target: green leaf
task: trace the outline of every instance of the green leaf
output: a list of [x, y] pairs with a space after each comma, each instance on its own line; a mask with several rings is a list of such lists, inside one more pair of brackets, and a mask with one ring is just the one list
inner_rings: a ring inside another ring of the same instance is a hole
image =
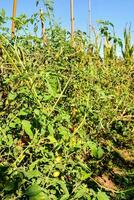
[[49, 200], [48, 195], [44, 194], [46, 193], [41, 192], [35, 196], [33, 196], [29, 197], [29, 200], [48, 200], [48, 198]]
[[38, 177], [41, 176], [41, 172], [37, 170], [30, 170], [25, 173], [28, 178], [30, 179], [34, 177]]
[[3, 165], [4, 164], [0, 164], [0, 174], [1, 178], [3, 174], [4, 175], [7, 171], [9, 167], [7, 164]]
[[29, 113], [28, 112], [22, 109], [22, 111], [21, 109], [18, 113], [18, 116], [25, 116]]
[[54, 131], [53, 125], [49, 124], [48, 126], [48, 130], [50, 134], [50, 135], [54, 135], [55, 133], [55, 129]]
[[13, 181], [9, 182], [8, 182], [4, 188], [4, 191], [9, 192], [14, 190], [16, 186], [15, 182]]
[[30, 121], [27, 120], [23, 120], [22, 123], [22, 127], [24, 130], [28, 135], [31, 140], [33, 137], [33, 133], [31, 129], [31, 125]]
[[42, 190], [42, 188], [37, 184], [35, 183], [33, 184], [27, 188], [26, 192], [25, 190], [25, 196], [26, 194], [29, 198], [29, 200], [47, 200], [48, 198], [48, 197]]
[[95, 157], [99, 159], [103, 156], [104, 152], [102, 148], [101, 147], [97, 147], [99, 146], [95, 143], [91, 141], [88, 143], [88, 144], [91, 150], [91, 154], [94, 158]]
[[68, 200], [69, 199], [69, 195], [67, 194], [63, 195], [60, 199], [61, 200]]
[[109, 200], [109, 198], [105, 192], [103, 192], [99, 191], [97, 195], [97, 199], [100, 200]]
[[52, 95], [50, 96], [56, 97], [57, 95], [57, 79], [54, 77], [50, 77], [52, 78], [51, 80], [49, 76], [48, 78], [47, 76], [46, 83], [48, 89], [48, 93]]
[[102, 158], [102, 157], [104, 153], [103, 149], [100, 147], [98, 147], [98, 159]]
[[34, 31], [36, 34], [38, 30], [38, 26], [36, 24], [34, 27]]
[[38, 194], [42, 192], [42, 188], [37, 184], [35, 183], [33, 184], [27, 188], [27, 190], [25, 192], [26, 195], [30, 197], [35, 196], [39, 195]]
[[12, 92], [8, 94], [8, 100], [13, 101], [16, 97], [17, 96], [16, 93], [12, 93]]
[[88, 173], [81, 169], [81, 181], [83, 181], [90, 177], [91, 175], [91, 173]]
[[50, 100], [52, 97], [52, 95], [44, 95], [44, 98], [42, 98], [46, 101]]
[[91, 142], [88, 143], [91, 151], [91, 155], [94, 157], [98, 157], [98, 151], [97, 153], [98, 148], [97, 150], [97, 145], [93, 142], [89, 141]]
[[17, 126], [15, 125], [20, 125], [21, 123], [20, 119], [16, 117], [13, 122], [12, 120], [9, 124], [9, 127], [14, 128]]
[[57, 141], [54, 136], [50, 135], [46, 138], [48, 138], [51, 144], [57, 143]]
[[[82, 199], [80, 198], [84, 199], [86, 198], [87, 199], [88, 197], [88, 200], [90, 199], [90, 195], [89, 190], [86, 185], [83, 184], [81, 185], [77, 188], [74, 198], [75, 199]], [[85, 198], [83, 198], [83, 197], [84, 197]]]
[[70, 134], [67, 128], [62, 126], [61, 124], [58, 128], [58, 130], [62, 136], [63, 140], [68, 140], [70, 136]]
[[13, 136], [9, 134], [7, 136], [8, 140], [6, 142], [8, 143], [6, 144], [10, 146], [13, 145], [14, 141], [13, 140]]
[[[65, 200], [69, 199], [69, 192], [67, 186], [65, 182], [60, 180], [56, 178], [52, 180], [51, 183], [57, 190], [58, 188], [58, 191], [61, 191], [65, 194], [59, 199], [61, 200]], [[56, 187], [59, 185], [61, 187]]]
[[35, 109], [34, 112], [38, 117], [40, 114], [40, 110], [39, 109]]

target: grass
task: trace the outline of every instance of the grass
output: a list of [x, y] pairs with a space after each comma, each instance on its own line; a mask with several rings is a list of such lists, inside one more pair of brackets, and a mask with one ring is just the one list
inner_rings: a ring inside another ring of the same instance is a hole
[[[1, 199], [39, 200], [56, 199], [85, 200], [106, 200], [110, 199], [121, 200], [132, 199], [134, 194], [133, 169], [134, 159], [133, 155], [134, 127], [134, 94], [133, 78], [134, 62], [132, 52], [128, 50], [132, 49], [130, 39], [128, 44], [126, 37], [130, 37], [125, 30], [125, 48], [124, 43], [114, 36], [110, 32], [101, 30], [101, 34], [107, 37], [110, 47], [105, 47], [105, 54], [104, 58], [99, 57], [99, 43], [92, 44], [88, 49], [88, 40], [84, 33], [80, 32], [75, 33], [75, 46], [71, 47], [70, 42], [67, 38], [67, 31], [57, 26], [47, 32], [47, 46], [42, 46], [42, 39], [35, 37], [21, 36], [15, 39], [12, 44], [7, 36], [0, 35], [1, 44], [0, 71], [0, 178], [0, 195]], [[112, 49], [113, 45], [120, 45], [123, 51], [123, 56], [119, 58]], [[108, 24], [103, 24], [104, 28]]]

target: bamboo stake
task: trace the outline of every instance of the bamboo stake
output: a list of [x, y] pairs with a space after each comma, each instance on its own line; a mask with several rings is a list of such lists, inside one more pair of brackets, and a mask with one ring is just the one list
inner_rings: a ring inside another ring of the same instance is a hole
[[75, 21], [74, 16], [74, 0], [70, 0], [70, 9], [71, 23], [71, 43], [73, 47], [74, 45], [74, 19]]
[[41, 8], [40, 13], [41, 24], [42, 32], [42, 36], [43, 44], [46, 45], [47, 44], [46, 31], [44, 21], [44, 13], [42, 9]]
[[91, 10], [91, 0], [88, 0], [88, 8], [89, 22], [89, 37], [91, 40], [91, 35], [92, 23]]
[[16, 16], [16, 10], [17, 4], [17, 0], [14, 0], [13, 4], [13, 8], [12, 21], [12, 28], [11, 32], [12, 30], [11, 35], [13, 39], [15, 35], [15, 24], [14, 19]]

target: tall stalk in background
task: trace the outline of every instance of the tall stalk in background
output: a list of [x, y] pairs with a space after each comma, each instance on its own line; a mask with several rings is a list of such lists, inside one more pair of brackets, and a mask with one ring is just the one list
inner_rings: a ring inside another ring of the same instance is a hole
[[17, 0], [14, 0], [13, 4], [13, 8], [12, 19], [12, 24], [11, 33], [11, 37], [14, 38], [15, 34], [15, 23], [14, 19], [16, 16]]
[[124, 33], [124, 49], [122, 45], [122, 54], [125, 60], [127, 61], [131, 61], [133, 57], [134, 49], [134, 45], [132, 45], [131, 32], [131, 27], [127, 28], [129, 29], [125, 28]]
[[71, 23], [71, 45], [74, 46], [74, 19], [75, 21], [74, 16], [74, 0], [70, 0], [70, 9]]

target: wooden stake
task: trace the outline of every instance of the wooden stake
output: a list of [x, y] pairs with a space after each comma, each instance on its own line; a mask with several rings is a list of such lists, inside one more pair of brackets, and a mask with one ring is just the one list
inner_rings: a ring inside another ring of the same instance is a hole
[[91, 36], [92, 24], [91, 11], [91, 0], [88, 0], [88, 6], [89, 20], [89, 37], [91, 40]]
[[44, 13], [42, 9], [41, 8], [40, 13], [41, 24], [42, 32], [42, 36], [43, 44], [46, 45], [47, 43], [46, 33], [44, 21]]
[[74, 16], [74, 0], [70, 0], [70, 9], [71, 23], [71, 43], [73, 47], [74, 45], [74, 19], [75, 21]]
[[11, 32], [12, 30], [11, 35], [13, 39], [15, 35], [15, 24], [14, 19], [16, 16], [16, 10], [17, 4], [17, 0], [14, 0], [13, 7], [12, 21], [12, 28]]

